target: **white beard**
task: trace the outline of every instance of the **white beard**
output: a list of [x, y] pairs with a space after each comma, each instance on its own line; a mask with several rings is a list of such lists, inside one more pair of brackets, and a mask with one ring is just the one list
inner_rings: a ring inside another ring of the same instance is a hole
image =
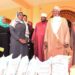
[[56, 36], [58, 39], [58, 37], [57, 33], [60, 27], [61, 23], [61, 17], [60, 16], [57, 16], [53, 17], [53, 18], [51, 22], [51, 25], [53, 32]]

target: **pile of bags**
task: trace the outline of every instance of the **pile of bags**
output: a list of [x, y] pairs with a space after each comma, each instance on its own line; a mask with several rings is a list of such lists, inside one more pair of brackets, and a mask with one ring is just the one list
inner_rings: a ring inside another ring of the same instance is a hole
[[28, 56], [22, 57], [21, 59], [21, 55], [14, 59], [12, 59], [12, 54], [6, 57], [4, 57], [4, 56], [0, 58], [0, 75], [69, 75], [68, 69], [68, 65], [71, 57], [69, 56], [62, 55], [58, 55], [54, 57], [52, 57], [47, 60], [43, 62], [40, 61], [37, 57], [33, 56], [33, 57], [29, 62]]

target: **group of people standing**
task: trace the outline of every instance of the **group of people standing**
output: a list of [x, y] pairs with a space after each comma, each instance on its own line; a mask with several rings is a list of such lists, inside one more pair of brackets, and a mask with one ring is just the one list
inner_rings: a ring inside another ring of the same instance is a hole
[[[22, 56], [22, 57], [29, 54], [35, 55], [36, 58], [36, 56], [42, 61], [44, 61], [48, 59], [53, 56], [60, 55], [65, 55], [65, 54], [73, 56], [72, 55], [72, 51], [71, 49], [73, 48], [70, 48], [70, 34], [67, 20], [64, 18], [60, 16], [60, 8], [57, 6], [55, 6], [52, 11], [52, 16], [48, 21], [47, 19], [47, 15], [46, 13], [42, 13], [41, 16], [41, 21], [37, 23], [35, 28], [33, 32], [32, 26], [32, 22], [28, 22], [27, 20], [27, 16], [22, 13], [24, 12], [18, 12], [15, 19], [11, 21], [9, 29], [10, 29], [10, 35], [11, 33], [10, 42], [10, 55], [11, 53], [13, 54], [13, 58], [15, 58], [21, 54]], [[28, 47], [30, 41], [32, 45], [31, 45], [32, 48], [30, 49], [33, 50], [29, 52], [29, 48]], [[35, 47], [33, 48], [32, 46], [33, 46]]]
[[[21, 12], [18, 12], [16, 16], [16, 19], [12, 20], [10, 24], [10, 35], [11, 33], [10, 42], [10, 53], [13, 54], [13, 58], [15, 58], [19, 56], [21, 53], [22, 57], [26, 55], [28, 55], [29, 52], [28, 43], [30, 40], [31, 39], [29, 33], [30, 35], [29, 28], [29, 27], [33, 27], [30, 25], [28, 25], [27, 18], [28, 17]], [[29, 24], [31, 24], [30, 21]]]
[[51, 57], [58, 55], [68, 55], [72, 56], [73, 54], [72, 47], [71, 49], [70, 42], [70, 35], [68, 23], [66, 19], [60, 16], [60, 8], [57, 6], [55, 6], [52, 11], [52, 16], [48, 21], [47, 18], [47, 14], [45, 13], [41, 14], [41, 22], [37, 23], [35, 29], [33, 33], [32, 40], [32, 41], [34, 44], [34, 52], [35, 56], [36, 56], [42, 61], [44, 61], [50, 58]]

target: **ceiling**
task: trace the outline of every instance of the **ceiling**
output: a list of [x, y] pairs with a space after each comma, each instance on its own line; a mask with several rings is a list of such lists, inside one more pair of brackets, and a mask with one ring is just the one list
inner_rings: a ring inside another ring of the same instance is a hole
[[20, 5], [25, 6], [29, 6], [29, 7], [33, 6], [37, 6], [40, 5], [54, 2], [59, 2], [57, 1], [61, 2], [59, 1], [66, 1], [64, 2], [69, 1], [73, 1], [71, 0], [0, 0], [0, 11], [1, 9], [12, 8], [19, 7]]
[[61, 2], [66, 1], [64, 2], [69, 1], [73, 1], [71, 0], [24, 0], [24, 1], [33, 6], [37, 6], [37, 5], [49, 3], [56, 2]]
[[1, 9], [5, 9], [12, 8], [19, 7], [20, 5], [16, 3], [11, 0], [0, 0], [0, 11]]

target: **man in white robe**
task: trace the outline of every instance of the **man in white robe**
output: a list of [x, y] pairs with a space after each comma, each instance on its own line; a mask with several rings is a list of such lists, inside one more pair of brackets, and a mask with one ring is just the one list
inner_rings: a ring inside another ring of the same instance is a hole
[[45, 33], [44, 44], [44, 56], [45, 60], [46, 60], [52, 56], [61, 55], [63, 55], [67, 53], [67, 54], [71, 52], [70, 45], [70, 36], [69, 29], [68, 25], [67, 20], [59, 15], [60, 13], [60, 8], [57, 6], [55, 6], [52, 11], [53, 15], [52, 16], [54, 17], [50, 18], [50, 20], [48, 22]]

